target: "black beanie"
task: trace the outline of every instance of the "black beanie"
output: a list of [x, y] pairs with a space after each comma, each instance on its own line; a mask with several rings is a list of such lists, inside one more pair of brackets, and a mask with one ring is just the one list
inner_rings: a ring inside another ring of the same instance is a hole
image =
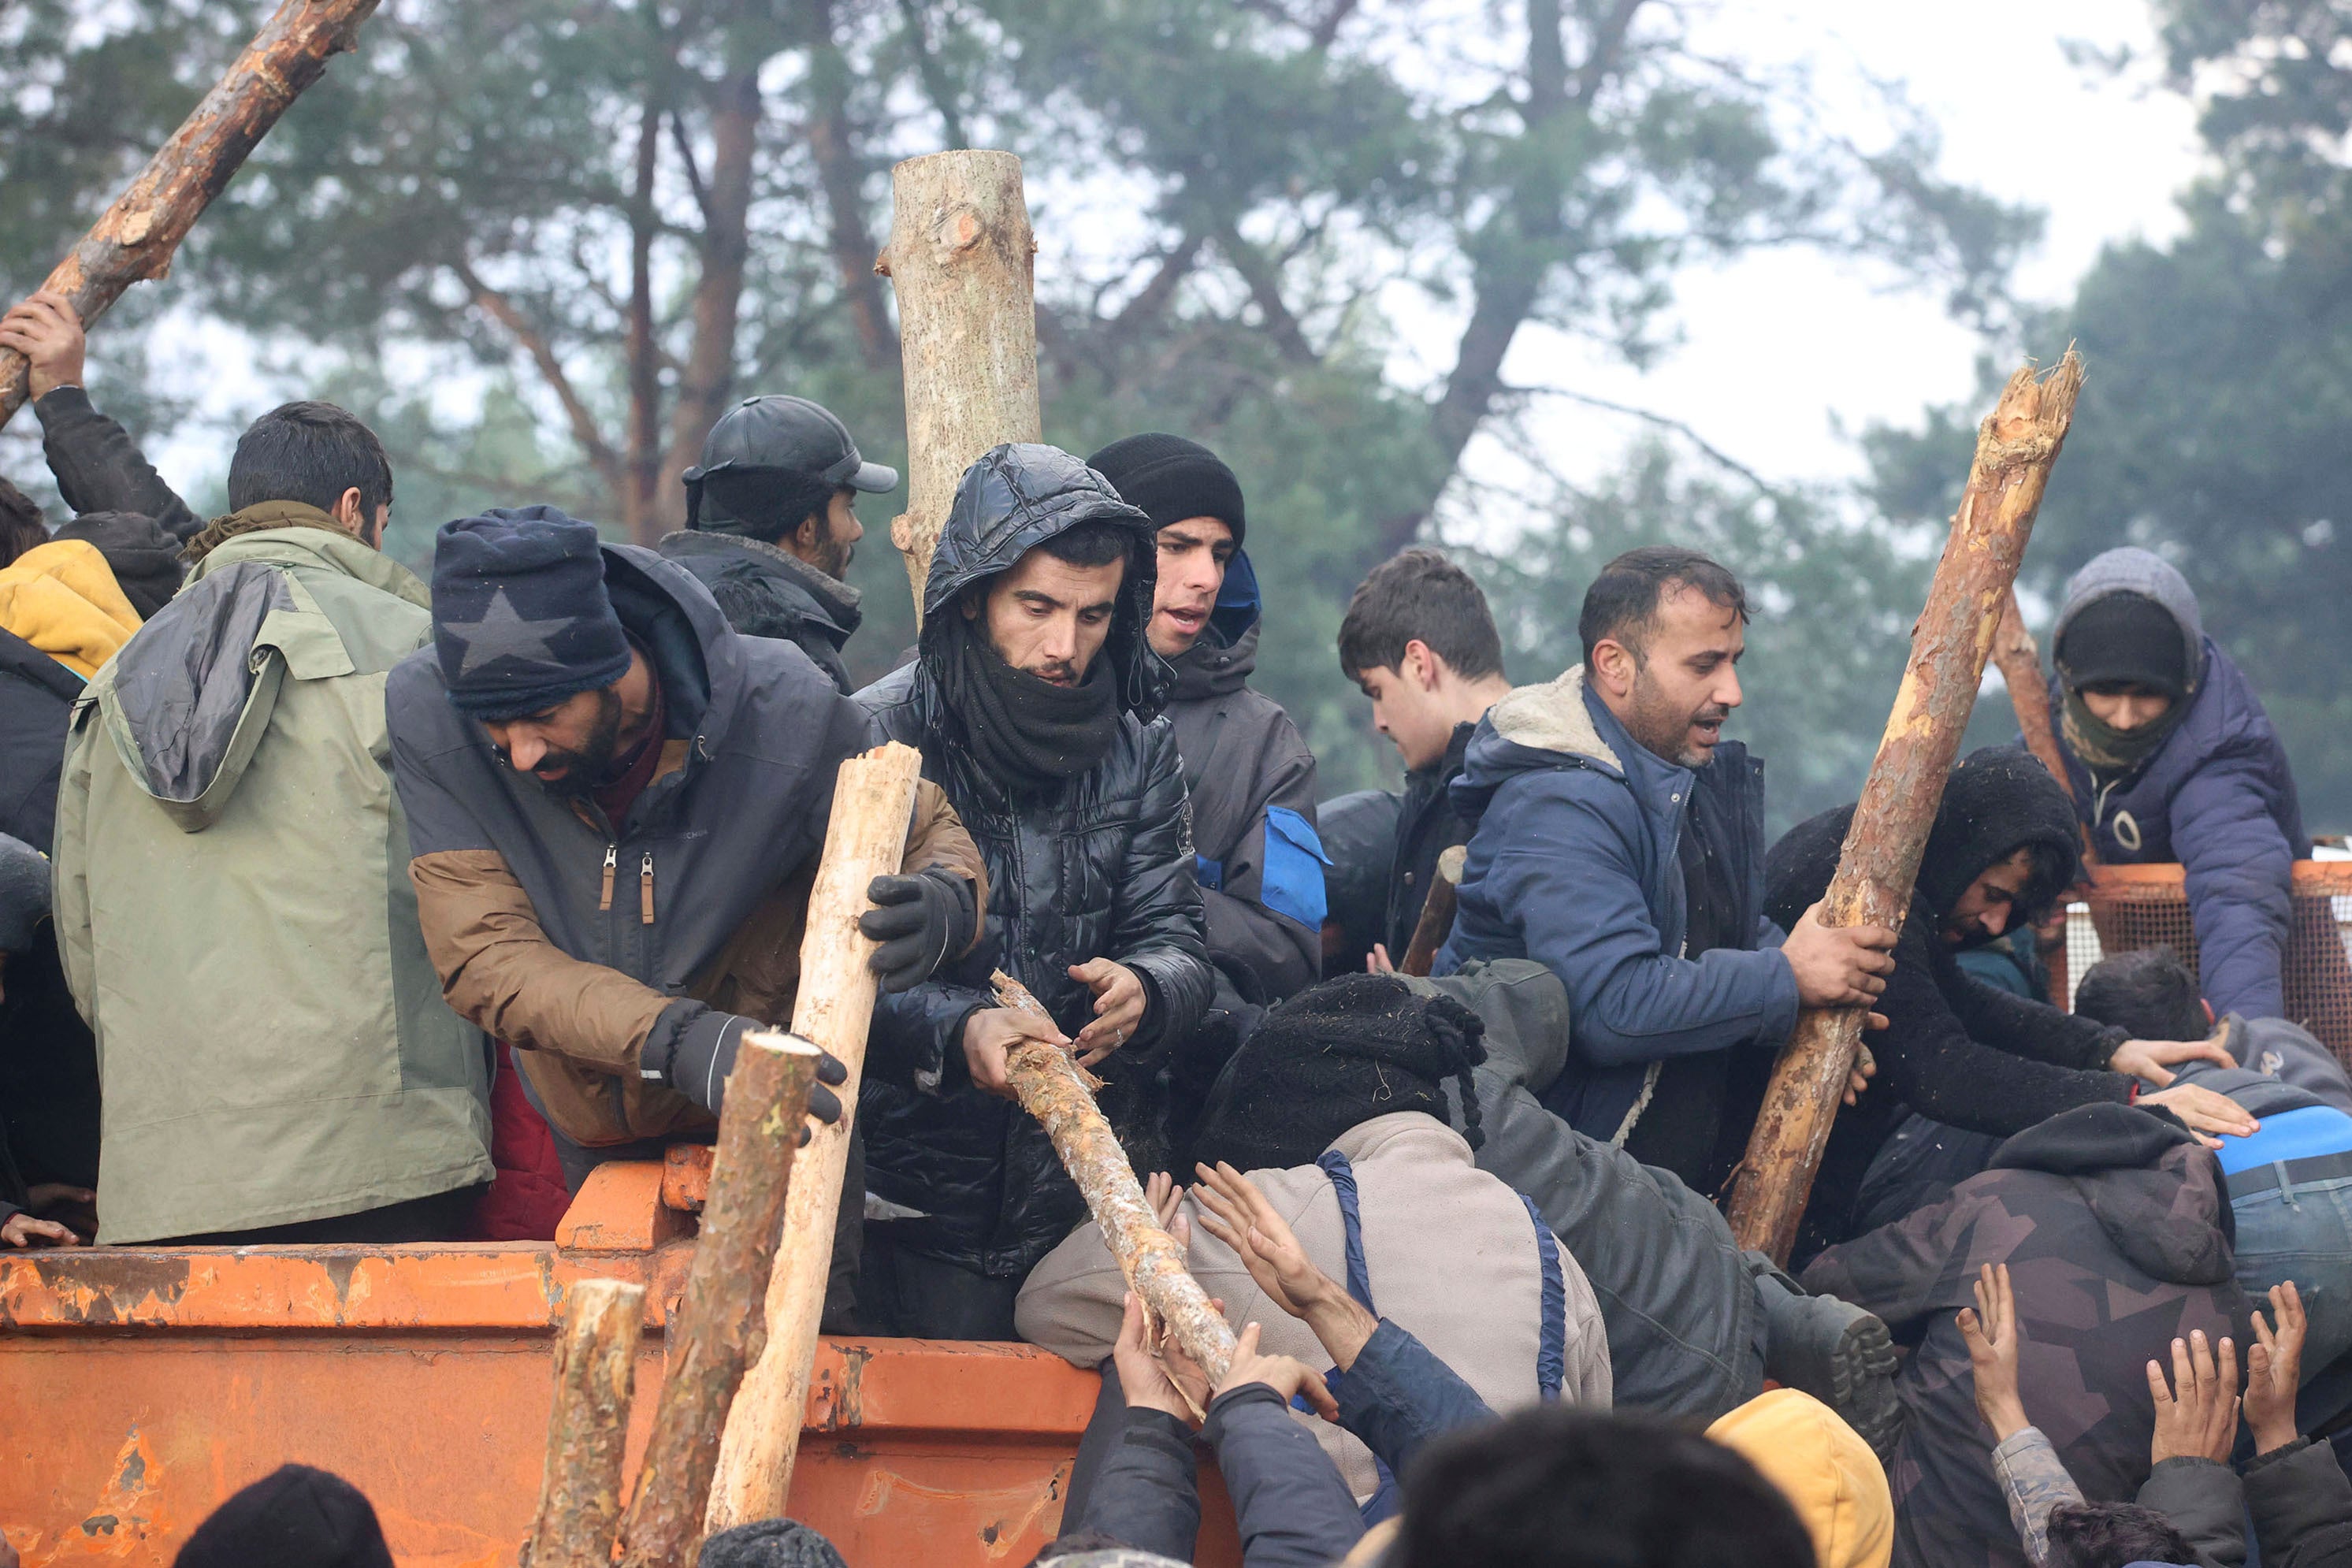
[[333, 1474], [306, 1466], [289, 1464], [235, 1494], [197, 1527], [175, 1558], [175, 1568], [394, 1568], [394, 1563], [373, 1505], [354, 1486]]
[[605, 590], [604, 560], [595, 528], [546, 505], [515, 510], [495, 509], [480, 516], [450, 521], [439, 529], [433, 567], [432, 606], [436, 651], [451, 704], [479, 718], [496, 719], [541, 711], [577, 693], [612, 686], [630, 668], [631, 647]]
[[1155, 530], [1194, 517], [1213, 517], [1230, 526], [1236, 549], [1244, 543], [1245, 520], [1243, 492], [1232, 469], [1204, 446], [1171, 434], [1148, 433], [1123, 438], [1099, 449], [1087, 464], [1108, 479], [1122, 499], [1145, 512]]
[[1481, 1018], [1449, 997], [1418, 994], [1394, 976], [1357, 973], [1319, 984], [1271, 1011], [1227, 1066], [1212, 1094], [1193, 1151], [1203, 1163], [1225, 1162], [1243, 1171], [1311, 1165], [1341, 1134], [1367, 1121], [1388, 1113], [1418, 1110], [1448, 1122], [1443, 1080], [1458, 1078], [1466, 1139], [1475, 1150], [1482, 1141], [1472, 1068], [1486, 1059]]
[[2068, 622], [2055, 650], [2055, 660], [2066, 687], [2075, 689], [2112, 683], [2136, 683], [2164, 692], [2178, 703], [2189, 693], [2189, 647], [2179, 620], [2159, 602], [2137, 593], [2124, 591], [2105, 595], [2078, 610]]
[[847, 1568], [843, 1555], [822, 1534], [806, 1526], [786, 1519], [770, 1519], [734, 1527], [706, 1539], [701, 1548], [697, 1568]]

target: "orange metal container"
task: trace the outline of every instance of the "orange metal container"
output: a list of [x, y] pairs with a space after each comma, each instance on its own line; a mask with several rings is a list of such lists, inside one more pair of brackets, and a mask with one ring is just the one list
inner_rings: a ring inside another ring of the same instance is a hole
[[[484, 1568], [513, 1563], [537, 1501], [551, 1391], [551, 1343], [571, 1281], [611, 1277], [648, 1284], [647, 1329], [638, 1369], [629, 1465], [638, 1462], [662, 1373], [662, 1327], [685, 1282], [702, 1171], [690, 1157], [662, 1164], [607, 1164], [582, 1190], [553, 1244], [455, 1244], [402, 1247], [111, 1248], [12, 1254], [0, 1260], [0, 1524], [29, 1568], [93, 1560], [167, 1565], [188, 1533], [223, 1499], [286, 1461], [310, 1463], [346, 1476], [372, 1498], [397, 1560], [408, 1568]], [[1058, 1531], [1070, 1462], [1096, 1395], [1097, 1379], [1027, 1345], [826, 1340], [820, 1347], [790, 1511], [833, 1539], [854, 1566], [1023, 1564]], [[1237, 1565], [1239, 1547], [1214, 1467], [1203, 1467], [1202, 1564]]]

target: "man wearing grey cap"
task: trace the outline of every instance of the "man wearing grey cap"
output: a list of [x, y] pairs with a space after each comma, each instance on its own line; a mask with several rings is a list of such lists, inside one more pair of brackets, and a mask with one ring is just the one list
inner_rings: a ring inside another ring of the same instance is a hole
[[662, 539], [658, 551], [703, 581], [735, 630], [745, 635], [784, 639], [797, 644], [845, 694], [853, 689], [840, 651], [860, 623], [859, 591], [843, 580], [864, 530], [853, 509], [857, 492], [884, 493], [898, 488], [898, 471], [863, 459], [845, 424], [829, 410], [803, 397], [771, 394], [744, 400], [712, 426], [698, 466], [685, 470], [688, 526]]

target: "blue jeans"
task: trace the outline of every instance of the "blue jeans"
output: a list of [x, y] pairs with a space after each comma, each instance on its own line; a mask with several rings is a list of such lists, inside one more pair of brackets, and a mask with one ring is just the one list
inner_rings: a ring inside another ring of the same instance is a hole
[[2352, 1175], [2276, 1188], [2233, 1200], [2236, 1232], [2236, 1273], [2244, 1290], [2268, 1314], [2266, 1293], [2271, 1287], [2291, 1279], [2296, 1284], [2308, 1321], [2308, 1335], [2302, 1358], [2306, 1381], [2352, 1349]]

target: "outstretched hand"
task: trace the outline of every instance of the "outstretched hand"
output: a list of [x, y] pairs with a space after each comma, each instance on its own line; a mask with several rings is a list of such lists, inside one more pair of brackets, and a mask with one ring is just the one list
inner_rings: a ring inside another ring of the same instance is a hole
[[1349, 1370], [1378, 1326], [1378, 1320], [1310, 1258], [1279, 1212], [1247, 1176], [1222, 1162], [1217, 1166], [1195, 1165], [1199, 1183], [1193, 1190], [1204, 1228], [1236, 1253], [1261, 1290], [1287, 1313], [1307, 1322], [1339, 1370]]
[[2219, 1031], [2210, 1038], [2189, 1041], [2127, 1039], [2115, 1048], [2107, 1063], [2109, 1069], [2137, 1077], [2160, 1089], [2171, 1084], [2176, 1076], [2169, 1068], [2186, 1061], [2203, 1060], [2229, 1068], [2238, 1065], [2223, 1044], [2224, 1032]]
[[1218, 1396], [1256, 1382], [1271, 1386], [1286, 1404], [1303, 1394], [1311, 1407], [1327, 1421], [1338, 1421], [1338, 1405], [1320, 1374], [1293, 1357], [1262, 1353], [1259, 1349], [1260, 1325], [1251, 1321], [1241, 1329], [1227, 1375], [1214, 1391]]
[[1974, 1375], [1975, 1396], [1979, 1413], [2000, 1444], [2030, 1425], [2022, 1407], [2019, 1385], [2020, 1335], [2008, 1265], [1983, 1265], [1974, 1289], [1977, 1306], [1960, 1310], [1956, 1320], [1969, 1350]]
[[2259, 1454], [2270, 1453], [2293, 1442], [2297, 1436], [2296, 1403], [2307, 1321], [2297, 1287], [2290, 1280], [2268, 1291], [2276, 1329], [2256, 1310], [2252, 1318], [2257, 1342], [2250, 1348], [2243, 1410]]
[[2162, 1366], [2151, 1359], [2145, 1367], [2156, 1414], [2150, 1462], [2157, 1465], [2171, 1458], [2202, 1458], [2227, 1465], [2234, 1444], [2239, 1416], [2239, 1375], [2234, 1342], [2225, 1335], [2220, 1342], [2218, 1362], [2202, 1330], [2193, 1331], [2187, 1341], [2172, 1341], [2173, 1384], [2168, 1388]]

